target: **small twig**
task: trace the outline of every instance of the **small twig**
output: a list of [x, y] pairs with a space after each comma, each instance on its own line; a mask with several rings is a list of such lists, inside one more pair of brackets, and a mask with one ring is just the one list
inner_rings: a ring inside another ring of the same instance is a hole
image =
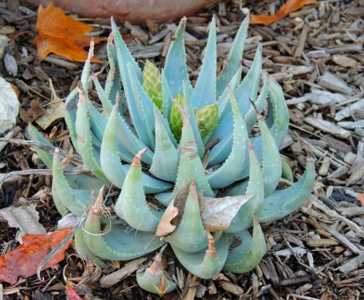
[[354, 222], [341, 215], [335, 211], [331, 209], [326, 205], [315, 197], [311, 197], [311, 203], [320, 210], [330, 217], [338, 220], [343, 222], [350, 228], [363, 238], [364, 238], [364, 230], [358, 225]]
[[0, 142], [4, 142], [14, 144], [21, 145], [25, 145], [30, 146], [37, 147], [43, 150], [48, 151], [54, 151], [55, 147], [45, 144], [32, 140], [28, 140], [12, 138], [0, 138]]
[[307, 296], [304, 296], [296, 294], [291, 293], [290, 295], [289, 293], [287, 300], [290, 299], [291, 299], [291, 295], [292, 297], [292, 299], [296, 299], [311, 300], [320, 300], [320, 299]]
[[[13, 171], [8, 173], [2, 174], [0, 172], [0, 188], [3, 183], [7, 181], [13, 177], [22, 176], [37, 175], [44, 176], [48, 176], [52, 175], [52, 170], [50, 169], [26, 169], [28, 170]], [[83, 173], [87, 173], [85, 171], [77, 168], [75, 168], [71, 170], [66, 170], [65, 173], [67, 175], [79, 175]]]
[[364, 252], [359, 249], [359, 248], [348, 240], [345, 236], [329, 226], [325, 224], [320, 224], [321, 227], [328, 232], [338, 241], [343, 245], [350, 249], [353, 253], [360, 254]]

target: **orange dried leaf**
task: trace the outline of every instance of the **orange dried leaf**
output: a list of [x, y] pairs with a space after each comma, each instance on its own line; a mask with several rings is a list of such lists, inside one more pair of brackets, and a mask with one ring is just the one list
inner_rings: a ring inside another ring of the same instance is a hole
[[364, 208], [364, 193], [357, 193], [356, 197], [359, 202], [360, 202], [361, 206], [363, 206]]
[[282, 19], [288, 15], [292, 12], [293, 12], [300, 9], [306, 5], [315, 3], [317, 1], [315, 0], [288, 0], [285, 4], [281, 6], [275, 14], [270, 16], [268, 15], [251, 15], [251, 22], [252, 24], [256, 24], [269, 25]]
[[[15, 284], [19, 276], [26, 278], [31, 276], [37, 273], [37, 268], [47, 254], [65, 239], [71, 233], [72, 229], [68, 228], [44, 234], [36, 234], [26, 235], [22, 238], [23, 242], [22, 245], [0, 257], [0, 280], [11, 284]], [[70, 246], [73, 240], [69, 240], [63, 248], [59, 249], [46, 265], [43, 269], [46, 269], [54, 266], [63, 260], [65, 252]]]
[[[90, 45], [91, 37], [87, 35], [92, 31], [92, 27], [90, 25], [80, 22], [69, 16], [66, 16], [63, 10], [50, 4], [45, 8], [39, 5], [36, 27], [38, 34], [34, 41], [37, 47], [37, 55], [42, 60], [46, 58], [51, 53], [67, 58], [68, 60], [84, 62], [87, 58], [87, 52], [83, 49]], [[93, 38], [94, 42], [98, 43], [102, 41], [102, 38]], [[100, 62], [99, 60], [93, 59], [94, 62]]]

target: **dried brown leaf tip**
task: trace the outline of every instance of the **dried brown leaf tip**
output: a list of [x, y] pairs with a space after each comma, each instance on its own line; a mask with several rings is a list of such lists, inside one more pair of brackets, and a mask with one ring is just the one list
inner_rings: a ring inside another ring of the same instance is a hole
[[211, 256], [215, 256], [217, 255], [216, 248], [216, 243], [214, 238], [212, 234], [210, 233], [208, 233], [208, 246], [207, 253]]
[[147, 148], [144, 148], [138, 152], [134, 157], [132, 161], [132, 165], [136, 167], [141, 167], [141, 159], [144, 154], [147, 150]]
[[154, 275], [158, 275], [164, 268], [163, 260], [161, 254], [158, 253], [154, 258], [152, 263], [148, 269], [146, 270], [149, 272]]

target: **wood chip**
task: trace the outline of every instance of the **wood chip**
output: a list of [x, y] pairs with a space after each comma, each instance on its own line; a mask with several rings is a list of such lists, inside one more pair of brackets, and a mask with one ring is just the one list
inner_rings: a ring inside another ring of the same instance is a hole
[[364, 229], [363, 229], [354, 222], [341, 215], [334, 210], [330, 208], [321, 201], [315, 197], [311, 197], [311, 203], [316, 207], [322, 211], [329, 216], [333, 218], [343, 222], [360, 236], [364, 239]]
[[333, 74], [327, 71], [319, 78], [319, 85], [330, 90], [335, 92], [339, 92], [344, 94], [351, 95], [353, 91], [352, 88], [347, 85], [347, 83], [342, 80], [338, 78]]
[[352, 116], [352, 115], [355, 111], [356, 110], [364, 109], [364, 98], [363, 98], [361, 99], [360, 99], [348, 106], [344, 108], [337, 113], [336, 112], [335, 119], [336, 121], [340, 121], [344, 119], [345, 118]]
[[343, 95], [338, 93], [334, 93], [317, 89], [313, 89], [311, 93], [308, 93], [301, 97], [293, 98], [286, 101], [288, 105], [292, 105], [305, 102], [308, 101], [314, 104], [317, 104], [323, 106], [327, 106], [345, 101], [347, 97]]
[[105, 275], [100, 279], [100, 283], [101, 287], [106, 288], [108, 288], [114, 285], [119, 282], [123, 279], [129, 276], [137, 270], [141, 264], [143, 264], [147, 259], [148, 258], [144, 257], [132, 261], [127, 263], [120, 269], [114, 272], [107, 275]]
[[361, 267], [364, 263], [364, 253], [361, 253], [360, 255], [348, 261], [344, 264], [338, 268], [339, 271], [344, 273], [348, 273], [353, 271]]
[[294, 56], [295, 57], [301, 57], [303, 53], [305, 44], [306, 42], [308, 32], [310, 27], [306, 25], [305, 24], [302, 30], [301, 35], [300, 34], [298, 45], [295, 51]]
[[1, 218], [7, 221], [9, 226], [15, 228], [19, 228], [22, 234], [45, 234], [46, 232], [45, 228], [39, 223], [39, 214], [35, 208], [34, 204], [29, 205], [25, 205], [17, 207], [13, 207], [13, 206], [1, 209], [0, 212], [0, 218]]
[[225, 281], [219, 281], [219, 285], [226, 291], [234, 295], [239, 296], [243, 294], [244, 292], [244, 290], [236, 284], [231, 283], [233, 282]]
[[332, 60], [338, 65], [343, 67], [347, 67], [354, 68], [357, 63], [357, 61], [347, 56], [343, 55], [333, 55]]
[[278, 256], [289, 257], [292, 255], [302, 256], [306, 254], [307, 252], [307, 250], [303, 248], [299, 247], [294, 247], [290, 248], [284, 249], [277, 251], [275, 251], [274, 254]]
[[360, 120], [356, 121], [346, 121], [338, 122], [338, 125], [344, 128], [349, 129], [364, 128], [364, 120]]
[[312, 117], [307, 117], [303, 120], [310, 125], [323, 131], [334, 135], [335, 136], [345, 139], [349, 138], [351, 136], [351, 132], [344, 129], [336, 125], [335, 124], [325, 120]]

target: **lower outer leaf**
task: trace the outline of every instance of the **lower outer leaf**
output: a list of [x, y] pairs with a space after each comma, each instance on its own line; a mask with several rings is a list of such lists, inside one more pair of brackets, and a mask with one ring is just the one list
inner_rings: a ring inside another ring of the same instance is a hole
[[141, 166], [141, 158], [142, 152], [139, 152], [134, 158], [131, 166], [124, 181], [121, 191], [114, 208], [116, 214], [127, 222], [132, 228], [142, 231], [153, 232], [158, 224], [161, 216], [161, 212], [151, 207], [147, 201], [143, 186], [143, 180]]
[[77, 149], [82, 157], [82, 161], [89, 170], [99, 178], [107, 183], [107, 179], [104, 175], [101, 169], [97, 152], [93, 144], [93, 136], [91, 130], [91, 125], [89, 109], [88, 102], [89, 100], [83, 94], [81, 90], [79, 92], [79, 99], [78, 103], [76, 123], [77, 143]]
[[147, 269], [143, 270], [138, 270], [136, 277], [138, 285], [145, 290], [152, 293], [162, 296], [167, 293], [171, 292], [176, 289], [176, 285], [174, 281], [169, 277], [167, 272], [165, 271], [165, 267], [164, 263], [160, 254], [157, 254], [154, 258], [152, 263]]
[[[149, 273], [147, 269], [146, 271], [142, 272], [137, 272], [136, 277], [137, 282], [140, 287], [145, 290], [151, 293], [160, 295], [161, 296], [165, 294], [169, 293], [175, 290], [176, 289], [176, 285], [171, 279], [167, 278], [165, 274], [162, 273], [157, 275], [153, 275]], [[165, 283], [165, 286], [163, 291], [161, 291], [159, 287], [162, 283], [164, 279]]]
[[160, 203], [165, 206], [169, 206], [167, 205], [172, 201], [173, 197], [173, 192], [163, 192], [154, 195], [155, 199]]
[[58, 192], [57, 188], [54, 186], [52, 186], [52, 194], [53, 202], [58, 212], [61, 216], [64, 216], [68, 214], [69, 212], [69, 211], [65, 206], [62, 201], [63, 198], [62, 193]]
[[63, 170], [60, 159], [59, 150], [56, 150], [54, 154], [53, 160], [52, 171], [53, 178], [52, 185], [52, 191], [54, 199], [57, 209], [59, 209], [61, 214], [65, 213], [67, 209], [68, 210], [73, 213], [80, 216], [84, 214], [91, 200], [91, 196], [92, 190], [75, 189], [71, 187], [67, 179], [63, 174]]
[[306, 170], [302, 177], [298, 181], [288, 188], [281, 190], [276, 191], [265, 199], [261, 207], [257, 213], [257, 217], [260, 222], [268, 222], [283, 218], [290, 213], [301, 206], [305, 200], [310, 194], [315, 180], [315, 174], [314, 163], [311, 159], [307, 163]]
[[225, 271], [236, 273], [243, 273], [248, 272], [255, 268], [259, 263], [265, 254], [267, 249], [265, 239], [261, 227], [258, 222], [254, 221], [253, 231], [253, 235], [252, 237], [248, 231], [243, 231], [235, 236], [240, 239], [241, 244], [230, 251], [224, 267]]
[[249, 174], [249, 179], [248, 184], [246, 190], [246, 195], [252, 195], [252, 198], [245, 204], [240, 208], [240, 210], [231, 223], [229, 228], [225, 231], [231, 233], [238, 232], [250, 227], [251, 222], [253, 217], [256, 212], [258, 207], [264, 202], [264, 184], [262, 171], [255, 154], [253, 150], [249, 146], [249, 163], [250, 167]]
[[188, 271], [197, 276], [204, 279], [210, 279], [219, 273], [222, 269], [225, 263], [231, 243], [231, 239], [228, 235], [223, 235], [216, 243], [216, 248], [214, 253], [208, 250], [195, 253], [188, 253], [181, 250], [176, 247], [172, 247], [177, 258], [180, 262]]
[[87, 246], [83, 238], [83, 233], [81, 228], [77, 228], [75, 232], [74, 241], [74, 245], [75, 249], [80, 257], [87, 260], [87, 259], [91, 260], [94, 264], [100, 267], [104, 266], [104, 262], [90, 251]]
[[[51, 149], [55, 147], [37, 130], [37, 128], [30, 124], [27, 127], [27, 132], [30, 136], [32, 140], [36, 141], [38, 143], [43, 144]], [[34, 147], [34, 148], [40, 159], [48, 168], [51, 168], [52, 164], [53, 157], [51, 153], [51, 151], [46, 151], [38, 147]]]
[[83, 237], [87, 246], [94, 254], [103, 259], [124, 261], [139, 257], [151, 252], [161, 247], [164, 243], [157, 238], [151, 233], [139, 232], [127, 226], [111, 222], [111, 228], [105, 228], [106, 232], [102, 231], [100, 216], [92, 212], [92, 208], [86, 221], [86, 222], [83, 232]]

